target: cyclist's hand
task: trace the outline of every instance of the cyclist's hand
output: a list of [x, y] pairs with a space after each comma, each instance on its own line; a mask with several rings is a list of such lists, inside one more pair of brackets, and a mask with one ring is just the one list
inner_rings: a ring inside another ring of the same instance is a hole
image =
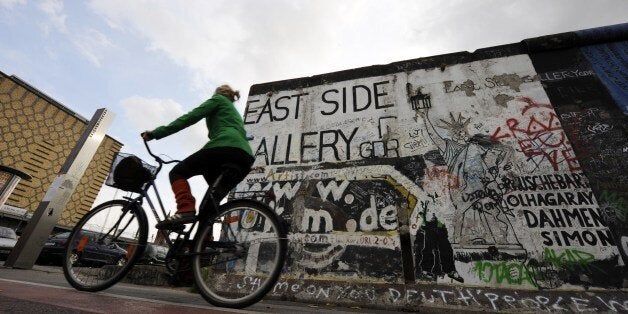
[[153, 139], [153, 138], [150, 133], [150, 131], [144, 131], [146, 132], [141, 133], [142, 138], [146, 141], [149, 141]]

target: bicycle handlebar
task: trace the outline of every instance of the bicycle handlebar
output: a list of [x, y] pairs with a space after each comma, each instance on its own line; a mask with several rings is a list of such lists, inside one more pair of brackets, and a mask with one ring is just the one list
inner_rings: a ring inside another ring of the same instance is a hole
[[142, 137], [144, 144], [149, 154], [150, 155], [160, 164], [164, 164], [177, 163], [181, 161], [179, 160], [175, 160], [165, 161], [160, 157], [154, 154], [153, 153], [150, 148], [148, 144], [148, 141], [143, 137]]

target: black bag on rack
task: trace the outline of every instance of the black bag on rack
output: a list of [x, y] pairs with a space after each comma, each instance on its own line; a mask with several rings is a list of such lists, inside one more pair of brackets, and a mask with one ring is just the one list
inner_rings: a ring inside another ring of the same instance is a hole
[[133, 192], [140, 192], [142, 189], [144, 184], [152, 179], [152, 174], [150, 170], [145, 167], [141, 159], [133, 155], [129, 155], [120, 159], [115, 168], [113, 174], [113, 186], [126, 191]]

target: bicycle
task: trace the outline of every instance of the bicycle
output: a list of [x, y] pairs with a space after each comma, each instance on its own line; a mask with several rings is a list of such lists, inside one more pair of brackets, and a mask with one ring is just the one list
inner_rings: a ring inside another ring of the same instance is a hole
[[[165, 267], [172, 276], [188, 271], [191, 264], [194, 281], [199, 292], [208, 302], [216, 306], [238, 308], [246, 307], [261, 300], [274, 286], [280, 275], [286, 255], [287, 239], [284, 227], [276, 213], [264, 203], [250, 197], [260, 197], [259, 193], [249, 194], [245, 198], [233, 199], [220, 206], [215, 195], [223, 182], [228, 182], [229, 178], [242, 178], [243, 170], [234, 164], [225, 164], [216, 180], [211, 182], [199, 207], [198, 219], [190, 225], [169, 231], [159, 231], [169, 246]], [[165, 161], [151, 151], [146, 141], [144, 141], [147, 151], [159, 165], [151, 166], [133, 155], [118, 153], [115, 157], [106, 184], [140, 196], [132, 197], [128, 196], [100, 204], [83, 216], [73, 229], [65, 244], [63, 258], [63, 272], [68, 281], [75, 289], [92, 292], [107, 289], [119, 281], [130, 271], [141, 256], [147, 244], [148, 234], [148, 221], [146, 212], [142, 205], [145, 198], [157, 222], [161, 219], [147, 191], [153, 188], [164, 219], [167, 215], [154, 181], [164, 165], [180, 161], [176, 160]], [[100, 254], [98, 261], [109, 260], [111, 262], [94, 264], [86, 257], [91, 254]], [[90, 248], [108, 246], [112, 250], [98, 250], [89, 252]], [[127, 178], [115, 177], [120, 173], [133, 173]], [[110, 254], [120, 247], [121, 254]], [[243, 289], [244, 283], [255, 283]], [[126, 167], [122, 167], [124, 160], [128, 161]], [[92, 240], [99, 245], [89, 245]], [[105, 254], [112, 255], [110, 260]]]

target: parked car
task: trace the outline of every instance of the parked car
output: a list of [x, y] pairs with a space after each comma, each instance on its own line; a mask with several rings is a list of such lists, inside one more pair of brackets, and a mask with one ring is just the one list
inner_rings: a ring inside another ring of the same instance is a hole
[[0, 227], [0, 256], [5, 259], [9, 254], [17, 242], [17, 236], [14, 230], [10, 228], [6, 227]]
[[[107, 243], [107, 241], [99, 241], [101, 235], [95, 232], [86, 232], [77, 238], [73, 244], [73, 253], [70, 258], [75, 262], [102, 265], [106, 264], [113, 265], [124, 265], [127, 260], [127, 251], [121, 247], [118, 243]], [[46, 241], [38, 259], [39, 263], [61, 263], [70, 232], [64, 232], [51, 237]]]
[[144, 252], [141, 258], [139, 259], [138, 264], [162, 265], [164, 265], [167, 252], [168, 252], [169, 248], [164, 246], [157, 245], [152, 243], [148, 243]]

